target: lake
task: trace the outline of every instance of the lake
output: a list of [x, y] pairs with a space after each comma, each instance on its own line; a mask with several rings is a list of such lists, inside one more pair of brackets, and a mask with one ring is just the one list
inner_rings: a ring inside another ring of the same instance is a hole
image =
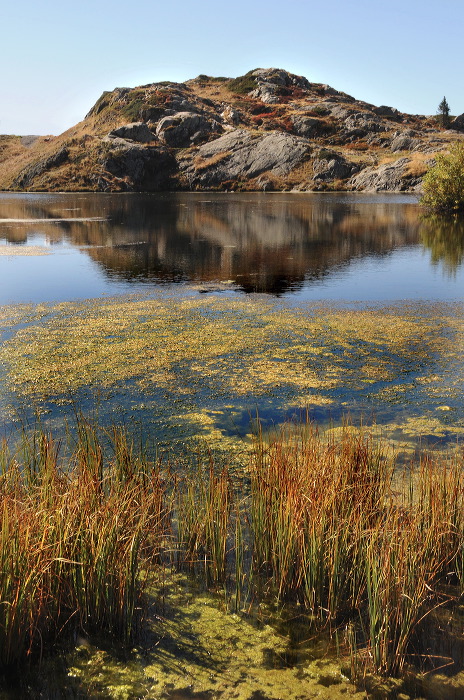
[[311, 418], [326, 425], [337, 424], [347, 415], [355, 422], [374, 423], [400, 447], [421, 438], [435, 445], [456, 441], [464, 429], [463, 382], [464, 223], [424, 218], [416, 197], [408, 195], [265, 193], [75, 194], [5, 194], [0, 194], [0, 296], [3, 343], [0, 356], [3, 368], [0, 407], [6, 426], [18, 416], [40, 414], [57, 427], [76, 405], [106, 421], [136, 422], [167, 446], [176, 440], [206, 438], [229, 449], [250, 432], [250, 416], [258, 414], [265, 424], [273, 425], [307, 410]]
[[420, 220], [421, 211], [416, 198], [410, 195], [326, 194], [173, 194], [152, 195], [58, 194], [0, 194], [0, 244], [11, 246], [11, 252], [38, 245], [51, 255], [47, 258], [1, 257], [0, 264], [1, 280], [0, 303], [59, 302], [142, 290], [159, 285], [234, 282], [234, 291], [286, 296], [291, 299], [378, 302], [413, 300], [463, 300], [464, 274], [462, 263], [464, 248], [464, 226], [455, 228], [449, 241], [443, 228]]
[[[79, 412], [105, 426], [117, 423], [143, 438], [142, 446], [176, 456], [169, 467], [182, 469], [200, 443], [232, 466], [230, 473], [244, 502], [248, 486], [251, 437], [258, 418], [264, 429], [307, 416], [335, 436], [348, 421], [369, 426], [370, 432], [407, 459], [422, 446], [438, 452], [458, 448], [464, 432], [464, 221], [425, 219], [415, 197], [399, 195], [306, 194], [205, 194], [177, 193], [153, 195], [57, 194], [0, 194], [0, 415], [5, 435], [36, 422], [62, 437]], [[331, 640], [316, 636], [301, 605], [280, 610], [243, 600], [240, 615], [227, 615], [227, 587], [215, 596], [187, 577], [163, 570], [144, 642], [129, 651], [116, 648], [106, 639], [76, 639], [78, 646], [45, 658], [38, 677], [23, 682], [46, 697], [141, 697], [202, 698], [242, 696], [247, 698], [360, 697], [369, 695], [349, 683], [332, 644], [346, 641], [343, 629]], [[368, 697], [385, 699], [404, 689], [403, 697], [462, 697], [462, 606], [452, 615], [447, 606], [436, 624], [447, 631], [424, 644], [434, 668], [454, 657], [453, 675], [412, 676], [400, 685], [381, 686]], [[14, 682], [10, 691], [0, 689], [1, 700], [20, 696]]]

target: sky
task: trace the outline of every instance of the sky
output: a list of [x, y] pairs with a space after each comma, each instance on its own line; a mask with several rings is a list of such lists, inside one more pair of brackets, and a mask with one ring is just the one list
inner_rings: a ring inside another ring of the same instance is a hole
[[137, 3], [119, 0], [3, 0], [1, 14], [0, 69], [0, 134], [59, 134], [83, 119], [103, 91], [167, 80], [182, 82], [201, 74], [236, 77], [254, 68], [278, 67], [308, 78], [311, 82], [324, 83], [374, 105], [388, 105], [412, 114], [435, 114], [444, 95], [454, 116], [464, 112], [462, 33], [464, 28], [464, 2], [460, 0], [348, 0], [237, 0], [227, 3], [216, 0], [141, 0]]

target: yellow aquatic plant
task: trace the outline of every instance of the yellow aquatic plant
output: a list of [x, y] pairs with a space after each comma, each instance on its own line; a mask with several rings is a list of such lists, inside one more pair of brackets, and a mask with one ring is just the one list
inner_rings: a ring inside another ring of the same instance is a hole
[[7, 384], [20, 401], [69, 401], [81, 390], [123, 390], [127, 396], [132, 391], [148, 403], [155, 394], [157, 403], [179, 417], [218, 409], [226, 404], [245, 407], [267, 401], [280, 411], [292, 406], [317, 405], [348, 406], [362, 400], [375, 409], [380, 402], [399, 403], [410, 400], [431, 404], [426, 410], [449, 404], [463, 389], [461, 350], [464, 337], [464, 324], [460, 305], [404, 305], [345, 308], [306, 303], [296, 307], [279, 300], [260, 297], [248, 298], [226, 297], [219, 294], [202, 297], [159, 292], [151, 295], [129, 296], [37, 307], [5, 307], [0, 323], [12, 335], [0, 348], [0, 358]]

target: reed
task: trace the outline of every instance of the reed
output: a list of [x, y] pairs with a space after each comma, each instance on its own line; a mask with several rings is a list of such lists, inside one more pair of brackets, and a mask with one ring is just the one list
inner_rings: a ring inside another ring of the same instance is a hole
[[228, 543], [231, 530], [231, 517], [234, 498], [230, 475], [227, 466], [217, 470], [209, 454], [206, 468], [200, 458], [194, 478], [188, 475], [184, 478], [176, 480], [177, 542], [178, 563], [187, 564], [193, 571], [204, 570], [208, 584], [223, 584], [227, 576]]
[[268, 443], [261, 440], [256, 444], [251, 472], [251, 519], [254, 536], [254, 555], [257, 569], [268, 573], [279, 597], [294, 594], [316, 614], [328, 621], [337, 617], [344, 606], [355, 607], [362, 584], [359, 563], [359, 548], [364, 530], [377, 515], [388, 493], [393, 467], [366, 438], [346, 431], [338, 443], [332, 438], [323, 440], [312, 426], [288, 426]]
[[341, 624], [350, 629], [350, 650], [354, 675], [359, 677], [370, 671], [380, 675], [402, 675], [407, 664], [420, 658], [420, 649], [415, 647], [416, 632], [433, 610], [450, 598], [444, 593], [450, 583], [458, 581], [462, 592], [464, 539], [464, 480], [462, 458], [436, 461], [426, 457], [402, 472], [396, 469], [394, 459], [362, 431], [353, 432], [347, 425], [338, 439], [320, 435], [311, 425], [286, 426], [267, 441], [258, 433], [251, 468], [251, 492], [250, 521], [254, 537], [253, 550], [255, 569], [258, 575], [267, 577], [268, 587], [280, 599], [296, 599], [313, 613], [313, 624], [337, 629]]
[[224, 466], [216, 466], [210, 453], [197, 455], [197, 467], [189, 474], [163, 469], [145, 455], [121, 427], [104, 431], [80, 418], [76, 429], [65, 444], [44, 431], [26, 432], [13, 450], [5, 440], [0, 447], [0, 487], [2, 527], [0, 545], [0, 667], [23, 663], [64, 632], [106, 632], [128, 642], [138, 629], [145, 588], [162, 564], [178, 563], [208, 586], [222, 587], [232, 608], [240, 611], [244, 601], [294, 601], [310, 614], [312, 627], [347, 631], [347, 646], [353, 678], [367, 674], [400, 675], [420, 658], [419, 631], [437, 605], [454, 604], [448, 590], [453, 583], [457, 601], [464, 591], [464, 480], [462, 455], [440, 460], [424, 457], [407, 468], [397, 469], [393, 456], [365, 432], [345, 426], [339, 433], [320, 434], [310, 422], [286, 425], [266, 438], [258, 428], [249, 464], [241, 478]]
[[436, 531], [421, 532], [420, 519], [408, 518], [405, 523], [404, 515], [392, 509], [386, 516], [383, 523], [370, 532], [366, 543], [365, 558], [367, 601], [366, 609], [361, 613], [367, 623], [365, 634], [367, 641], [365, 667], [381, 675], [401, 675], [412, 652], [410, 645], [415, 629], [437, 603], [439, 597], [431, 586], [436, 586], [440, 569], [443, 563], [437, 556], [430, 556], [431, 542], [435, 540]]
[[163, 485], [157, 466], [135, 460], [130, 470], [121, 469], [127, 454], [128, 443], [117, 439], [113, 440], [111, 457], [105, 461], [94, 428], [80, 424], [77, 431], [77, 441], [71, 452], [61, 454], [61, 445], [43, 431], [31, 436], [24, 433], [21, 441], [12, 454], [5, 442], [2, 449], [0, 488], [2, 503], [2, 524], [0, 550], [0, 665], [11, 666], [40, 651], [42, 645], [53, 641], [64, 629], [70, 632], [79, 629], [82, 633], [105, 632], [127, 641], [133, 636], [142, 602], [144, 582], [142, 572], [151, 571], [166, 534], [167, 517]]

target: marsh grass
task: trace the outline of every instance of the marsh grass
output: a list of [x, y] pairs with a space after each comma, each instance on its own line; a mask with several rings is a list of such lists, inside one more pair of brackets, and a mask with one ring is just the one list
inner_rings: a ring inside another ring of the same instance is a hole
[[166, 513], [162, 481], [157, 467], [140, 460], [133, 460], [131, 469], [126, 469], [128, 442], [123, 433], [114, 432], [112, 437], [113, 456], [105, 459], [95, 428], [81, 423], [77, 431], [77, 441], [71, 452], [65, 453], [63, 446], [41, 430], [30, 435], [25, 430], [18, 446], [11, 452], [5, 441], [2, 446], [0, 485], [2, 504], [2, 527], [0, 548], [0, 664], [10, 666], [38, 653], [61, 634], [103, 632], [126, 641], [132, 637], [143, 609], [143, 594], [146, 572], [152, 569], [165, 537]]
[[[228, 556], [232, 547], [229, 542], [231, 529], [231, 518], [234, 498], [230, 475], [227, 468], [216, 469], [212, 458], [209, 454], [207, 466], [199, 459], [194, 479], [191, 474], [182, 479], [177, 479], [175, 484], [176, 504], [177, 540], [176, 547], [178, 564], [186, 565], [194, 572], [203, 570], [208, 584], [224, 585], [227, 575]], [[240, 551], [239, 536], [236, 532], [235, 550]]]
[[[319, 435], [312, 425], [287, 426], [267, 442], [260, 436], [255, 447], [252, 468], [251, 522], [254, 534], [254, 558], [256, 570], [268, 578], [270, 587], [279, 599], [294, 599], [311, 611], [315, 626], [336, 630], [345, 626], [353, 675], [358, 678], [372, 672], [383, 676], [402, 675], [409, 664], [425, 659], [426, 652], [417, 642], [417, 633], [436, 606], [453, 604], [463, 592], [464, 483], [462, 455], [438, 461], [426, 456], [402, 471], [396, 468], [394, 458], [364, 432], [345, 427], [339, 439]], [[457, 584], [452, 602], [449, 593], [449, 583]]]
[[[464, 482], [461, 456], [436, 461], [426, 456], [400, 470], [395, 463], [394, 455], [364, 431], [345, 426], [341, 433], [320, 434], [311, 423], [289, 424], [265, 437], [258, 428], [245, 479], [233, 480], [225, 469], [216, 472], [212, 464], [192, 480], [187, 478], [178, 493], [178, 548], [196, 576], [204, 574], [206, 583], [228, 587], [230, 604], [237, 610], [244, 600], [292, 602], [308, 612], [313, 631], [325, 629], [339, 638], [340, 629], [346, 629], [346, 647], [354, 679], [372, 673], [384, 676], [401, 676], [410, 665], [420, 665], [429, 652], [417, 641], [435, 607], [454, 604], [463, 590]], [[448, 593], [453, 583], [454, 598]]]
[[13, 451], [5, 440], [0, 451], [2, 514], [0, 549], [0, 664], [5, 667], [20, 663], [64, 634], [106, 632], [128, 643], [134, 637], [143, 615], [144, 590], [153, 580], [162, 565], [165, 578], [173, 565], [189, 571], [196, 580], [225, 593], [226, 604], [237, 612], [271, 601], [298, 605], [306, 614], [311, 634], [324, 630], [339, 641], [345, 629], [344, 654], [348, 655], [353, 679], [372, 674], [398, 677], [430, 655], [422, 642], [424, 628], [437, 606], [447, 605], [452, 613], [464, 590], [464, 484], [462, 454], [448, 459], [426, 457], [399, 470], [392, 455], [362, 429], [349, 427], [321, 434], [310, 422], [286, 425], [265, 437], [258, 427], [249, 462], [240, 475], [223, 465], [217, 466], [210, 452], [199, 452], [190, 474], [149, 462], [142, 446], [136, 446], [124, 429], [101, 430], [81, 419], [65, 446], [43, 430], [24, 434]]
[[339, 442], [330, 437], [325, 442], [311, 424], [298, 427], [288, 426], [268, 443], [260, 439], [255, 448], [251, 474], [252, 482], [251, 510], [254, 535], [254, 550], [257, 567], [268, 573], [279, 596], [295, 595], [315, 614], [328, 620], [337, 618], [344, 605], [356, 608], [356, 597], [363, 584], [355, 579], [360, 575], [357, 544], [364, 530], [376, 517], [387, 495], [393, 471], [392, 463], [385, 459], [367, 437], [346, 431]]

